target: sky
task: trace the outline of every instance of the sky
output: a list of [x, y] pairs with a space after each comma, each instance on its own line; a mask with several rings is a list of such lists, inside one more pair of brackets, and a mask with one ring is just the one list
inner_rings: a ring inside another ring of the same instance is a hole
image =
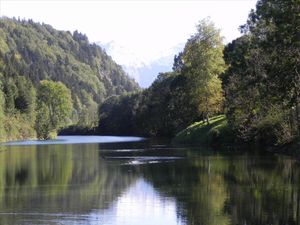
[[29, 19], [33, 19], [36, 22], [41, 22], [52, 25], [55, 29], [72, 31], [77, 30], [86, 34], [91, 42], [100, 43], [105, 46], [111, 46], [108, 51], [116, 62], [122, 65], [137, 65], [135, 66], [149, 65], [154, 61], [172, 54], [176, 54], [178, 50], [196, 30], [195, 25], [202, 19], [209, 17], [215, 24], [217, 28], [221, 29], [221, 34], [225, 37], [224, 42], [227, 43], [241, 35], [237, 28], [246, 22], [250, 10], [255, 7], [256, 0], [197, 0], [191, 1], [171, 0], [161, 1], [157, 0], [147, 1], [140, 0], [128, 1], [124, 0], [120, 1], [115, 0], [111, 1], [95, 0], [88, 1], [78, 0], [73, 1], [69, 0], [54, 0], [50, 1], [42, 0], [34, 0], [30, 1], [22, 0], [0, 0], [0, 15], [4, 16]]

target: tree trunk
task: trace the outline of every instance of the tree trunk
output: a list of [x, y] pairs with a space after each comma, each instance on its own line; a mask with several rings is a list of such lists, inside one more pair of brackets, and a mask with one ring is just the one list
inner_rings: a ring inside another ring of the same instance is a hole
[[206, 112], [205, 117], [205, 119], [208, 126], [210, 124], [209, 119], [208, 112]]
[[205, 114], [205, 118], [208, 126], [210, 124], [209, 121], [209, 117], [208, 113], [209, 115], [208, 110], [209, 110], [208, 107], [208, 95], [206, 92], [205, 105], [206, 110]]
[[297, 134], [299, 137], [300, 133], [300, 110], [299, 106], [300, 108], [299, 102], [299, 98], [297, 95], [296, 99], [296, 103], [295, 107], [296, 111], [296, 116], [297, 130]]

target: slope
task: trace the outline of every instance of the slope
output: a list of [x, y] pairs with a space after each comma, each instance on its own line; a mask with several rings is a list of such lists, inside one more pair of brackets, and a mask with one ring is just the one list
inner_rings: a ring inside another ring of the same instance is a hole
[[[17, 104], [27, 102], [23, 100], [29, 96], [34, 96], [35, 89], [37, 89], [41, 80], [46, 80], [59, 81], [66, 85], [71, 91], [72, 98], [74, 109], [69, 123], [92, 127], [98, 123], [98, 107], [108, 96], [124, 94], [138, 90], [139, 88], [138, 84], [125, 73], [121, 66], [115, 63], [109, 55], [100, 47], [95, 44], [90, 43], [87, 36], [76, 31], [72, 33], [68, 31], [60, 31], [55, 29], [49, 25], [45, 24], [36, 23], [31, 20], [19, 20], [2, 17], [0, 20], [0, 85], [0, 115], [7, 117], [15, 117], [23, 112]], [[30, 90], [33, 95], [28, 94]]]

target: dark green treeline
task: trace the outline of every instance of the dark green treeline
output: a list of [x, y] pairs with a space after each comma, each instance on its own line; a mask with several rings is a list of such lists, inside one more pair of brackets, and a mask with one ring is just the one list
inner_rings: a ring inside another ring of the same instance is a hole
[[247, 22], [241, 29], [243, 36], [234, 41], [226, 46], [224, 56], [225, 60], [229, 67], [223, 77], [223, 86], [225, 91], [227, 115], [230, 124], [236, 133], [237, 137], [245, 141], [255, 140], [259, 143], [265, 145], [280, 145], [291, 141], [299, 136], [300, 128], [299, 102], [300, 92], [300, 0], [260, 0], [257, 4], [256, 10], [251, 12]]

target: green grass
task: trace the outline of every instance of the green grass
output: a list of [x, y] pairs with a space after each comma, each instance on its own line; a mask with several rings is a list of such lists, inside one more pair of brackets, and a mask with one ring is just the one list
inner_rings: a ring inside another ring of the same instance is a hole
[[176, 136], [173, 140], [176, 143], [187, 144], [191, 144], [214, 145], [222, 145], [234, 142], [233, 141], [233, 135], [231, 130], [228, 125], [227, 118], [223, 115], [210, 118], [208, 125], [205, 121], [196, 122], [180, 132]]

